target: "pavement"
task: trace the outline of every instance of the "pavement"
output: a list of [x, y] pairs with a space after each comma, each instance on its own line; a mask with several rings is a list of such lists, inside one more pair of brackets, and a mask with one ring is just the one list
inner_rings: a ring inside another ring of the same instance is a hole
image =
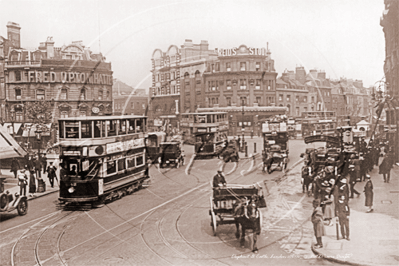
[[319, 257], [335, 262], [352, 265], [399, 265], [399, 196], [399, 167], [395, 165], [391, 172], [391, 178], [390, 183], [384, 183], [382, 176], [378, 174], [378, 167], [374, 167], [373, 171], [370, 174], [374, 189], [373, 212], [366, 213], [365, 198], [363, 191], [365, 182], [356, 183], [355, 189], [362, 194], [350, 200], [349, 205], [351, 209], [349, 220], [350, 236], [350, 241], [344, 240], [339, 233], [340, 240], [337, 239], [336, 225], [330, 226], [325, 225], [325, 235], [322, 239], [324, 248], [314, 249], [315, 239], [313, 239], [312, 251]]
[[[12, 194], [19, 193], [20, 189], [18, 185], [18, 179], [14, 178], [14, 174], [8, 169], [0, 169], [0, 177], [5, 177], [4, 188], [5, 192], [7, 190]], [[52, 188], [48, 178], [47, 177], [47, 173], [41, 173], [42, 177], [45, 182], [46, 186], [45, 191], [40, 193], [36, 192], [31, 196], [29, 192], [29, 184], [27, 185], [26, 190], [26, 195], [29, 201], [46, 195], [52, 193], [59, 192], [59, 185], [55, 179], [54, 182], [54, 187]], [[58, 160], [56, 156], [48, 155], [48, 162], [52, 161], [57, 168], [57, 176], [59, 181], [59, 165]], [[29, 181], [29, 171], [25, 171], [28, 176], [28, 183]], [[38, 190], [38, 185], [36, 181], [36, 190]]]

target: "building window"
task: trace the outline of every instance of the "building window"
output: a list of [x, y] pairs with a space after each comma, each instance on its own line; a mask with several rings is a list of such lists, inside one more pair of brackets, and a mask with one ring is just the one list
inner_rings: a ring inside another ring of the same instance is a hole
[[279, 101], [283, 101], [283, 95], [281, 93], [279, 96]]
[[240, 69], [241, 71], [245, 71], [246, 69], [246, 62], [240, 62]]
[[311, 101], [313, 104], [314, 100], [314, 96], [311, 97]]
[[287, 99], [286, 97], [287, 102], [290, 102], [291, 97], [289, 96], [291, 95], [287, 95]]
[[66, 111], [61, 111], [60, 116], [60, 118], [68, 118], [68, 112]]
[[106, 99], [109, 100], [110, 94], [110, 93], [107, 89], [106, 94]]
[[22, 90], [18, 88], [19, 89], [15, 89], [15, 97], [18, 101], [19, 100], [22, 98]]
[[103, 92], [104, 91], [100, 90], [98, 92], [98, 99], [101, 100], [103, 99]]
[[164, 81], [164, 74], [161, 74], [161, 81]]
[[247, 80], [245, 79], [240, 79], [240, 88], [241, 90], [245, 90], [246, 88]]
[[146, 107], [145, 103], [142, 104], [142, 109], [145, 109]]
[[15, 115], [15, 122], [23, 122], [23, 113], [21, 112], [16, 112]]
[[258, 89], [259, 90], [261, 86], [261, 79], [256, 79], [256, 84], [255, 89]]
[[247, 104], [247, 98], [245, 97], [240, 97], [240, 100], [241, 106], [246, 106]]
[[259, 71], [260, 69], [260, 62], [256, 62], [255, 67], [256, 71]]
[[307, 112], [307, 109], [309, 108], [305, 107], [304, 108], [304, 112]]
[[39, 100], [44, 100], [45, 98], [45, 91], [42, 89], [38, 89], [36, 93], [36, 99]]
[[86, 111], [80, 111], [80, 117], [86, 117]]
[[216, 71], [220, 71], [220, 64], [218, 61], [216, 64]]
[[231, 88], [231, 80], [226, 80], [226, 88], [227, 90], [231, 90], [232, 86]]
[[227, 106], [231, 106], [231, 97], [226, 97]]
[[271, 86], [269, 84], [267, 88], [269, 89], [267, 90], [271, 90]]
[[297, 116], [301, 115], [299, 114], [300, 112], [300, 108], [298, 107], [296, 107], [296, 116]]
[[86, 100], [86, 89], [82, 88], [80, 92], [80, 96], [79, 99], [82, 100]]
[[299, 96], [296, 96], [296, 102], [299, 102]]
[[304, 101], [306, 104], [307, 100], [307, 96], [304, 96]]
[[311, 109], [311, 111], [314, 111], [314, 106], [312, 106]]
[[16, 71], [15, 74], [15, 80], [17, 81], [21, 81], [21, 72], [20, 71]]
[[259, 106], [261, 103], [261, 97], [256, 97], [255, 103], [256, 102]]
[[226, 63], [226, 71], [231, 71], [231, 63]]
[[210, 90], [215, 91], [216, 90], [215, 83], [215, 81], [211, 81], [212, 87], [212, 89]]
[[61, 89], [60, 100], [67, 100], [67, 89]]

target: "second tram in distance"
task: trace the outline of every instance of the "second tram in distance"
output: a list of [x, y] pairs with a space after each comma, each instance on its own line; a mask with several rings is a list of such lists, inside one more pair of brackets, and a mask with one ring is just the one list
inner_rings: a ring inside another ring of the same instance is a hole
[[146, 139], [147, 117], [129, 115], [127, 116], [94, 116], [66, 118], [59, 118], [59, 125], [60, 166], [64, 166], [61, 170], [59, 199], [61, 202], [90, 203], [94, 205], [101, 205], [106, 202], [133, 192], [149, 181], [148, 167], [146, 157]]
[[186, 113], [182, 114], [182, 119], [180, 126], [184, 134], [183, 140], [189, 143], [193, 143], [195, 146], [195, 150], [196, 158], [206, 158], [215, 156], [221, 152], [227, 146], [228, 136], [227, 136], [229, 127], [227, 113], [225, 112], [203, 112], [201, 113]]

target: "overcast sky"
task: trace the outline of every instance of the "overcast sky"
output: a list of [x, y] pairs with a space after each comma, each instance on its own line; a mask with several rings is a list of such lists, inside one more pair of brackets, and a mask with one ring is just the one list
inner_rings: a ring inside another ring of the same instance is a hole
[[205, 1], [115, 0], [70, 0], [66, 1], [46, 0], [0, 0], [0, 35], [7, 37], [6, 23], [10, 21], [18, 23], [21, 27], [21, 47], [38, 47], [40, 42], [44, 42], [48, 36], [53, 36], [56, 48], [80, 40], [94, 52], [101, 51], [112, 64], [113, 76], [133, 87], [148, 88], [151, 84], [150, 70], [152, 52], [157, 48], [166, 51], [171, 44], [181, 46], [185, 39], [192, 39], [195, 44], [207, 39], [210, 48], [233, 48], [243, 44], [256, 48], [266, 47], [267, 42], [279, 77], [285, 69], [294, 70], [296, 66], [304, 66], [307, 72], [311, 69], [325, 70], [328, 77], [332, 79], [343, 77], [362, 80], [365, 87], [369, 87], [384, 76], [383, 69], [385, 54], [385, 42], [380, 20], [384, 7], [383, 0], [252, 0]]

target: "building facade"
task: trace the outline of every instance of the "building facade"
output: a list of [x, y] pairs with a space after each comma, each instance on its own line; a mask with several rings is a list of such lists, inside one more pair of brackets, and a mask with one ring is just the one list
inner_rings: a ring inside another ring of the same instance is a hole
[[142, 115], [147, 116], [148, 96], [146, 95], [137, 95], [131, 94], [133, 95], [119, 96], [113, 96], [113, 114], [116, 115]]
[[383, 12], [383, 16], [381, 17], [380, 24], [382, 26], [385, 38], [385, 56], [384, 69], [387, 92], [386, 93], [389, 97], [389, 104], [385, 106], [387, 132], [387, 137], [395, 154], [395, 161], [399, 163], [399, 83], [399, 10], [399, 2], [394, 0], [384, 0], [385, 8]]
[[[3, 118], [7, 124], [12, 123], [14, 127], [13, 131], [15, 138], [24, 138], [34, 136], [34, 129], [27, 131], [25, 125], [31, 125], [35, 122], [27, 111], [29, 106], [36, 104], [46, 103], [47, 110], [43, 110], [41, 115], [56, 128], [58, 118], [79, 116], [102, 115], [112, 114], [112, 75], [111, 64], [105, 62], [105, 58], [100, 54], [94, 54], [79, 41], [62, 47], [55, 47], [53, 39], [49, 37], [46, 42], [40, 44], [37, 49], [27, 49], [16, 47], [10, 47], [4, 64], [4, 114]], [[14, 40], [20, 39], [14, 36], [17, 31], [13, 31]], [[56, 141], [54, 135], [52, 141]]]

